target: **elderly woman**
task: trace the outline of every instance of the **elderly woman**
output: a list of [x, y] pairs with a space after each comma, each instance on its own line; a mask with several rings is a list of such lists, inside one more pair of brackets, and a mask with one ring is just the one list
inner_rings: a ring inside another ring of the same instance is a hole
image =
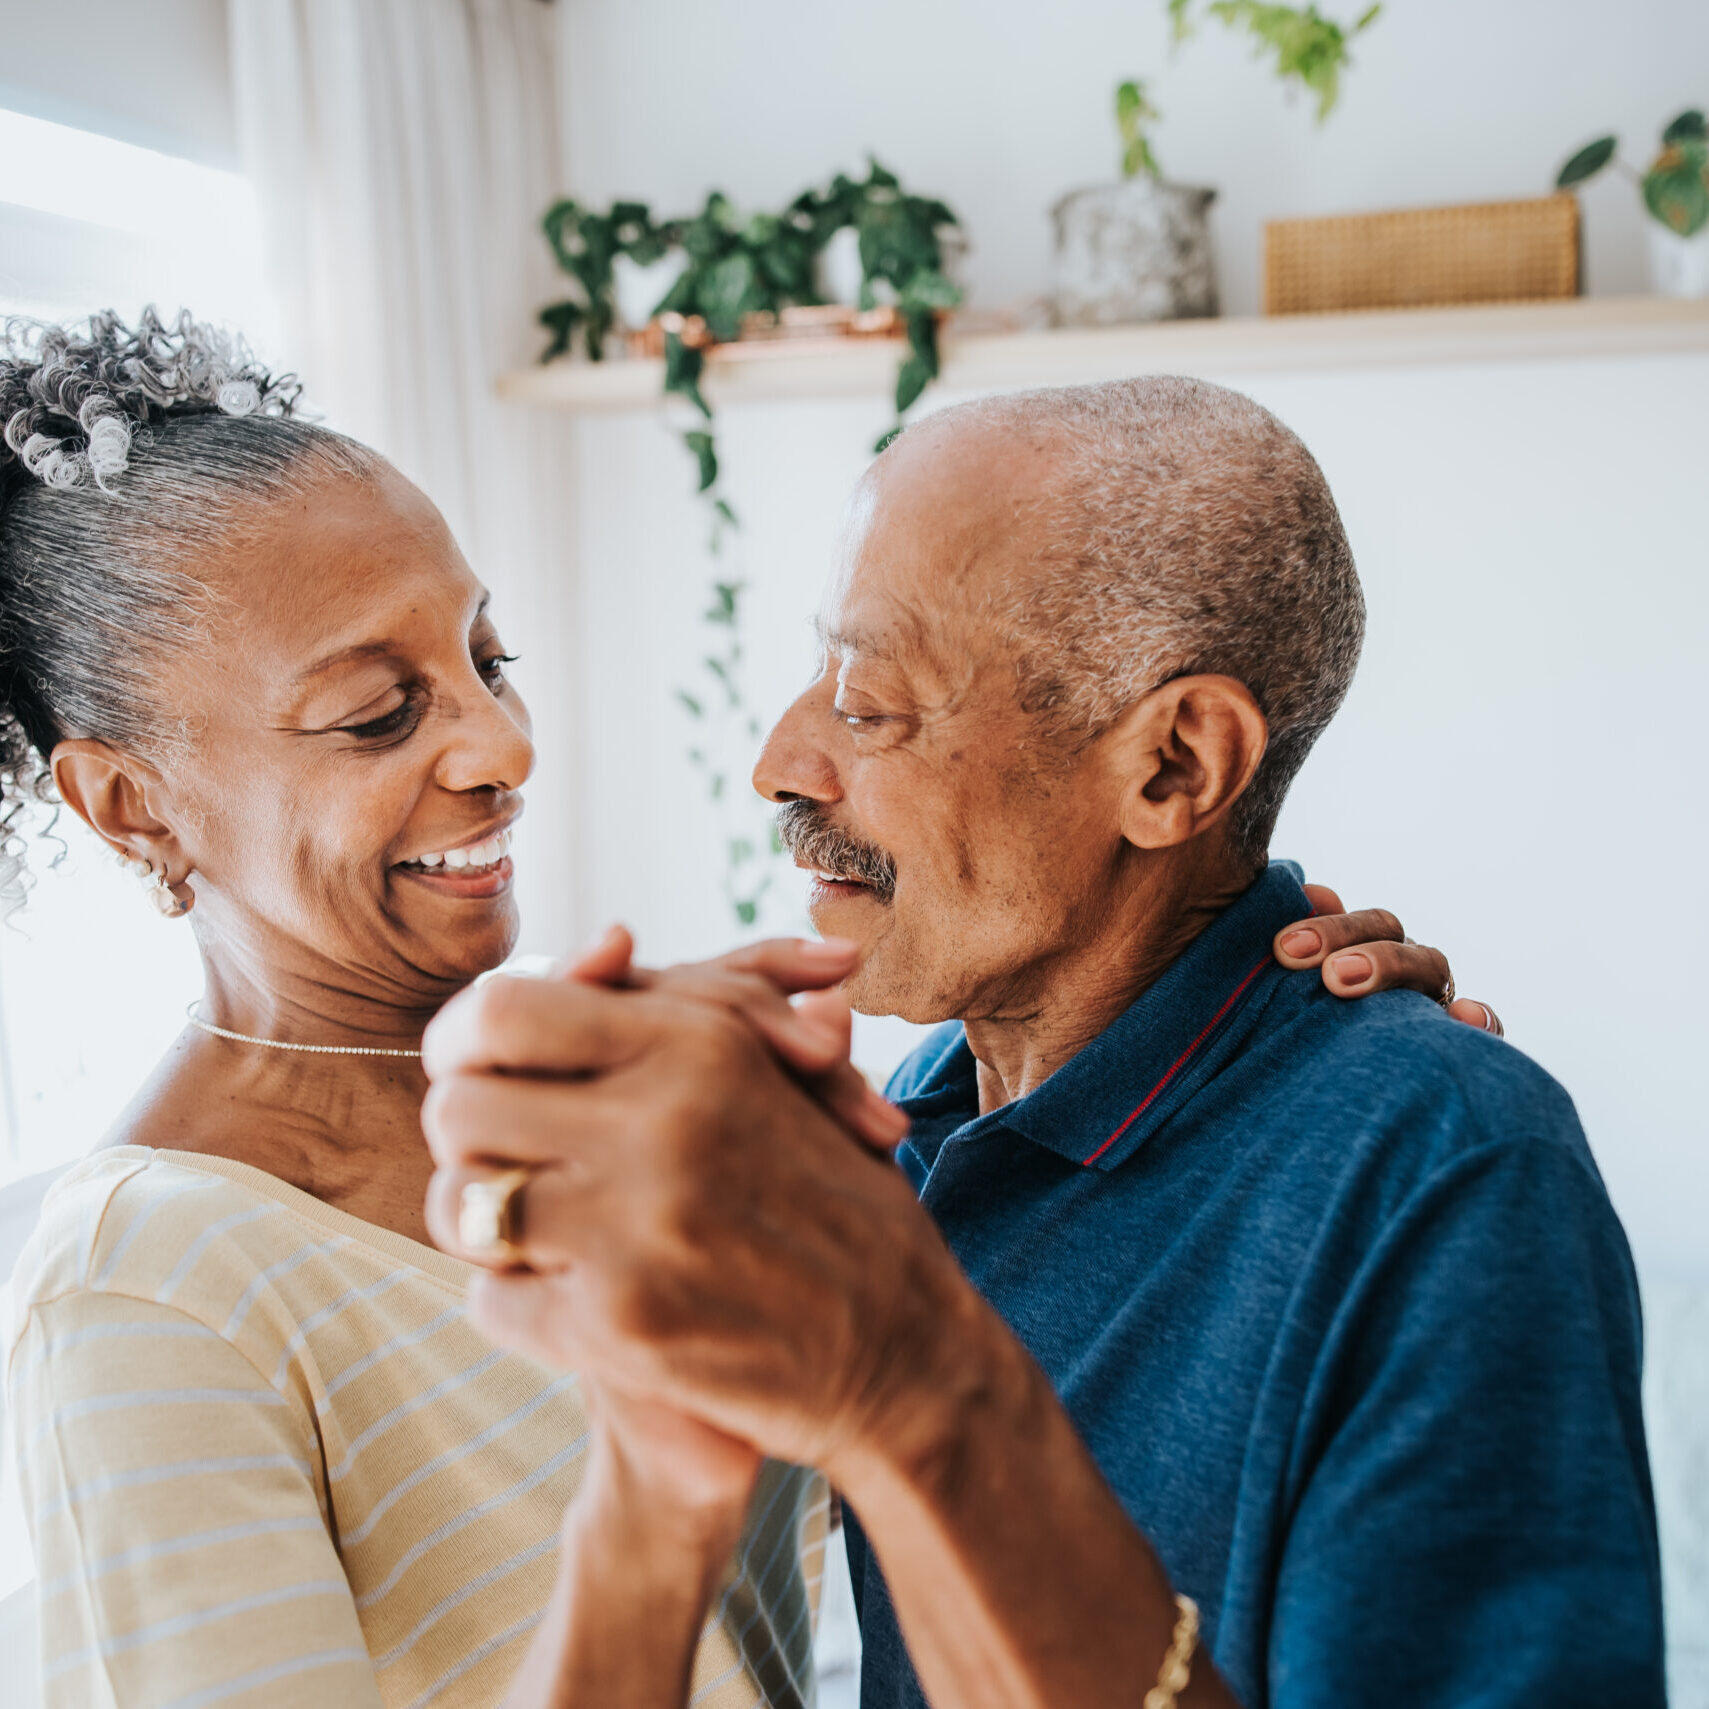
[[[38, 1553], [46, 1694], [55, 1703], [320, 1705], [803, 1704], [811, 1700], [809, 1637], [828, 1506], [823, 1484], [677, 1417], [583, 1387], [483, 1341], [462, 1311], [472, 1268], [425, 1243], [420, 1036], [446, 999], [507, 956], [517, 935], [508, 840], [533, 759], [528, 722], [487, 597], [429, 501], [372, 451], [292, 415], [297, 392], [205, 328], [96, 316], [86, 329], [12, 332], [0, 354], [0, 767], [10, 801], [0, 887], [16, 887], [22, 854], [12, 815], [28, 798], [62, 801], [134, 869], [162, 913], [189, 919], [205, 963], [206, 997], [103, 1147], [58, 1182], [17, 1274], [8, 1373], [23, 1486]], [[897, 1138], [892, 1115], [857, 1087], [835, 1028], [774, 994], [832, 984], [852, 967], [838, 947], [774, 945], [753, 963], [772, 983], [723, 968], [680, 976], [742, 1011], [865, 1139]]]

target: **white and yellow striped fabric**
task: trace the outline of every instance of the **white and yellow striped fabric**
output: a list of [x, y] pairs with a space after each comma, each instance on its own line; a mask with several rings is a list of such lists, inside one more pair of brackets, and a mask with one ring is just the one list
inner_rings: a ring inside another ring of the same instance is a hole
[[[45, 1699], [50, 1706], [201, 1709], [205, 1706], [490, 1709], [501, 1701], [553, 1584], [558, 1525], [581, 1474], [587, 1425], [574, 1380], [485, 1342], [462, 1315], [467, 1265], [342, 1213], [260, 1171], [220, 1158], [125, 1146], [95, 1154], [56, 1184], [14, 1277], [7, 1377], [21, 1481], [38, 1559]], [[695, 1709], [811, 1704], [811, 1639], [827, 1522], [826, 1490], [813, 1474], [768, 1464], [742, 1542], [703, 1632], [692, 1683]]]

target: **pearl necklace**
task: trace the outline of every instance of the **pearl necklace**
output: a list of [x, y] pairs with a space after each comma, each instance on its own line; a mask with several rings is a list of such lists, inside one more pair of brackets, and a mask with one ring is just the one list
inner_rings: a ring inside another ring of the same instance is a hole
[[258, 1038], [214, 1025], [200, 1018], [196, 1011], [198, 1004], [192, 1003], [187, 1011], [187, 1018], [192, 1025], [207, 1033], [230, 1041], [283, 1050], [304, 1053], [399, 1058], [420, 1060], [420, 1050], [304, 1044]]

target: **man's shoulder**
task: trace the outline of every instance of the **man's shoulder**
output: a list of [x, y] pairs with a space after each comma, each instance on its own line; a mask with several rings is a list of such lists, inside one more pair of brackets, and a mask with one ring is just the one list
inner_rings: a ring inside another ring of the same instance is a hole
[[1410, 992], [1389, 992], [1347, 1002], [1316, 986], [1279, 993], [1278, 1012], [1256, 1042], [1256, 1066], [1274, 1108], [1311, 1113], [1300, 1132], [1339, 1157], [1363, 1148], [1368, 1166], [1403, 1175], [1434, 1172], [1473, 1152], [1522, 1152], [1581, 1176], [1600, 1196], [1603, 1187], [1571, 1096], [1553, 1076], [1514, 1045], [1450, 1019], [1435, 1003]]

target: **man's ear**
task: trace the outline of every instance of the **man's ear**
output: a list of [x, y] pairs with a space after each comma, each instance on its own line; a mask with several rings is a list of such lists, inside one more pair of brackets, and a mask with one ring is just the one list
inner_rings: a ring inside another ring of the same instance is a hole
[[181, 883], [191, 864], [174, 830], [156, 814], [155, 801], [162, 780], [147, 764], [96, 739], [72, 739], [56, 744], [49, 759], [53, 780], [60, 799], [117, 853], [145, 861], [172, 883]]
[[1127, 842], [1140, 849], [1159, 849], [1182, 845], [1222, 820], [1256, 774], [1268, 742], [1268, 723], [1247, 686], [1223, 675], [1195, 675], [1169, 680], [1130, 708], [1111, 733], [1115, 741], [1113, 757], [1123, 779], [1120, 829]]

